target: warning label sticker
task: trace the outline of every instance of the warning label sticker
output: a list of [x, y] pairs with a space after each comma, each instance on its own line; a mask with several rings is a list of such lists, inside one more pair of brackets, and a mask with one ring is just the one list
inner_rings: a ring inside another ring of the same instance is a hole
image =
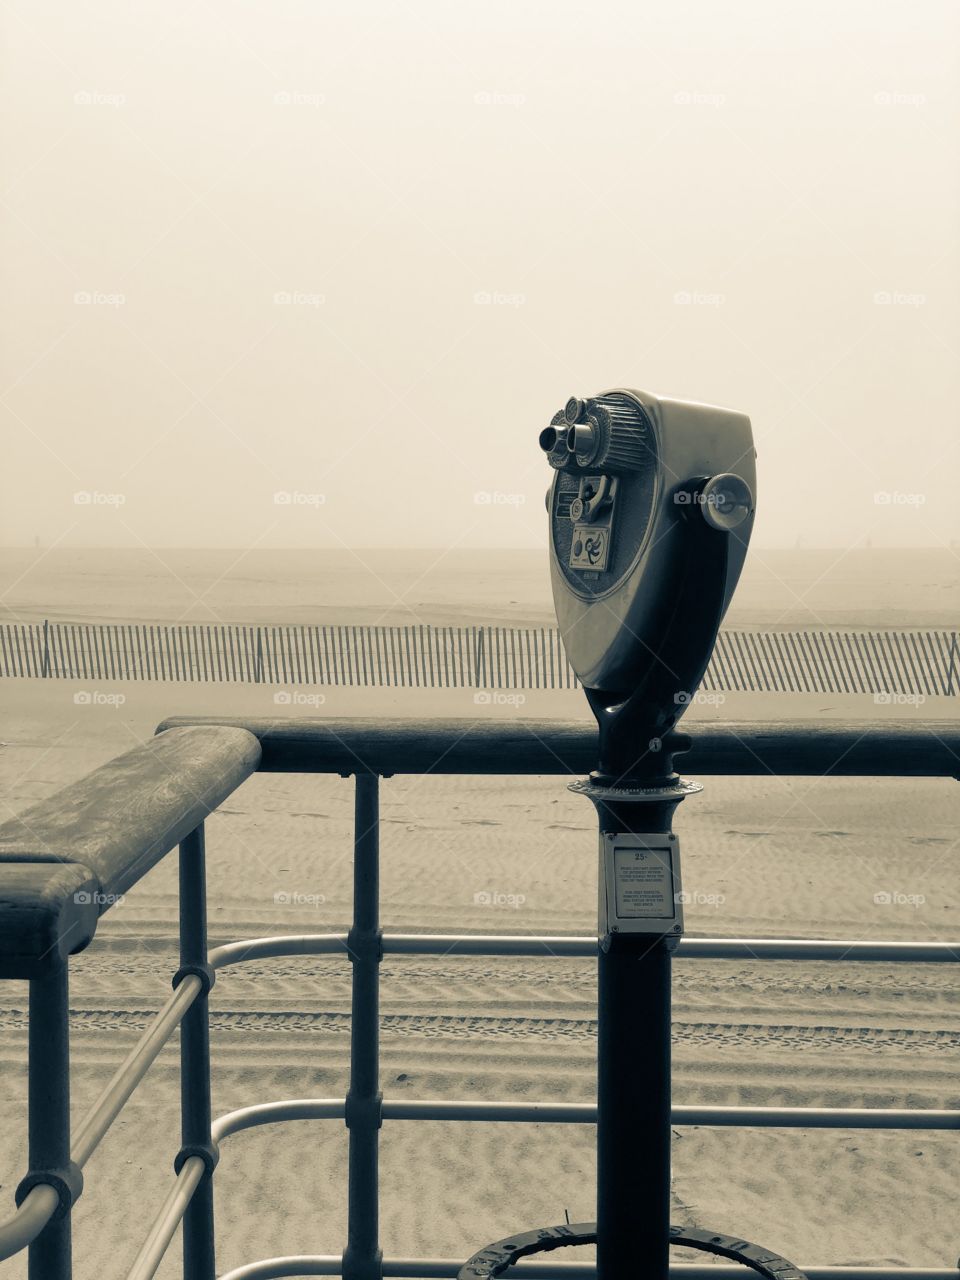
[[610, 527], [605, 525], [577, 524], [574, 529], [569, 560], [569, 564], [572, 569], [603, 571], [607, 569], [610, 541]]
[[672, 867], [669, 850], [663, 849], [614, 846], [614, 875], [616, 902], [616, 917], [623, 919], [674, 919], [676, 912]]

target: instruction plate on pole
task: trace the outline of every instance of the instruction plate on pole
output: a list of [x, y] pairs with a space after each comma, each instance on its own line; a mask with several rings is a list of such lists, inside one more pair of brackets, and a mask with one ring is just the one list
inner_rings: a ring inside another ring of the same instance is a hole
[[602, 832], [601, 836], [600, 899], [600, 934], [641, 934], [649, 936], [679, 936], [682, 931], [682, 905], [678, 839], [671, 833], [618, 833]]

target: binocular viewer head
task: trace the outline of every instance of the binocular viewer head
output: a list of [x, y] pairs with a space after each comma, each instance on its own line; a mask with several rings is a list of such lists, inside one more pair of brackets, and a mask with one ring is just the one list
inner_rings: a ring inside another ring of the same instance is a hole
[[648, 426], [640, 413], [615, 392], [589, 400], [572, 397], [540, 435], [540, 445], [554, 469], [576, 472], [589, 468], [614, 473], [644, 470], [649, 458]]
[[[659, 398], [641, 391], [618, 389], [585, 399], [572, 397], [540, 434], [539, 442], [555, 474], [548, 495], [552, 585], [559, 626], [568, 658], [581, 681], [601, 727], [601, 770], [609, 776], [632, 776], [653, 769], [654, 761], [640, 767], [635, 749], [667, 734], [689, 703], [707, 668], [719, 626], [742, 568], [754, 519], [755, 453], [749, 419], [743, 414], [713, 406]], [[635, 742], [623, 741], [629, 720]], [[619, 738], [611, 726], [619, 714]]]

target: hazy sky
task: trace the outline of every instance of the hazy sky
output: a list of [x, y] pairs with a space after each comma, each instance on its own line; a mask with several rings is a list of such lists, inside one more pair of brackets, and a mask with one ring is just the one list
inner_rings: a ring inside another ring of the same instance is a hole
[[539, 546], [545, 538], [542, 498], [549, 477], [536, 434], [567, 397], [621, 385], [733, 406], [752, 415], [759, 453], [758, 545], [931, 545], [959, 538], [958, 467], [960, 8], [953, 0], [639, 3], [323, 3], [59, 3], [5, 6], [2, 384], [7, 446], [0, 542], [49, 546]]

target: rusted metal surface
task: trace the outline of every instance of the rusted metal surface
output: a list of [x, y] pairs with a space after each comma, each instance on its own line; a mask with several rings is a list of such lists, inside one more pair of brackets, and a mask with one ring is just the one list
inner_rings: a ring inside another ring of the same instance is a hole
[[[530, 1255], [572, 1246], [597, 1244], [596, 1223], [580, 1223], [542, 1228], [512, 1236], [488, 1246], [474, 1254], [459, 1271], [457, 1280], [490, 1280], [501, 1275], [515, 1262]], [[806, 1280], [804, 1274], [794, 1264], [765, 1248], [737, 1238], [692, 1228], [671, 1226], [669, 1232], [671, 1245], [697, 1249], [744, 1264], [768, 1280]], [[632, 1259], [623, 1259], [625, 1266], [635, 1265], [637, 1276], [644, 1276], [644, 1259], [638, 1256]]]

